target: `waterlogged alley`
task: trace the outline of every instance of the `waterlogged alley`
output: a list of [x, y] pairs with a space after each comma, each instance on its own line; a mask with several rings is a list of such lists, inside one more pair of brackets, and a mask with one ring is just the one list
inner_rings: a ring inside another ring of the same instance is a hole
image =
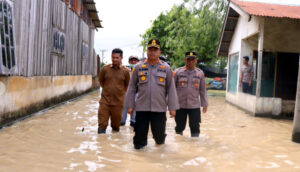
[[201, 133], [199, 138], [190, 138], [189, 128], [185, 129], [184, 136], [176, 135], [174, 129], [175, 124], [174, 119], [167, 118], [167, 135], [166, 144], [162, 146], [156, 146], [152, 138], [148, 137], [148, 146], [144, 149], [138, 151], [134, 149], [132, 143], [133, 131], [128, 122], [119, 133], [112, 133], [110, 126], [106, 135], [97, 135], [97, 115], [99, 96], [99, 91], [95, 91], [76, 100], [38, 114], [14, 125], [0, 130], [0, 171], [30, 171], [34, 172], [47, 171], [134, 171], [219, 171], [300, 171], [300, 145], [291, 141], [292, 121], [288, 120], [277, 120], [265, 118], [255, 118], [226, 103], [224, 97], [209, 97], [210, 106], [207, 113], [202, 116]]

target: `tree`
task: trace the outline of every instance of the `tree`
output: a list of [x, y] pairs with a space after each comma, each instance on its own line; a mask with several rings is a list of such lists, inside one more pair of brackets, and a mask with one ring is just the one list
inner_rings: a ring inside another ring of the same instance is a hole
[[225, 14], [226, 2], [225, 0], [185, 0], [182, 4], [177, 6], [173, 6], [171, 10], [165, 13], [161, 13], [153, 22], [151, 27], [141, 36], [145, 39], [141, 43], [144, 47], [149, 39], [155, 38], [159, 39], [161, 43], [162, 55], [166, 57], [173, 67], [184, 66], [184, 54], [188, 51], [197, 51], [199, 62], [210, 65], [219, 64], [223, 64], [216, 55], [216, 51]]
[[103, 62], [101, 62], [100, 67], [101, 68], [105, 65], [107, 65]]

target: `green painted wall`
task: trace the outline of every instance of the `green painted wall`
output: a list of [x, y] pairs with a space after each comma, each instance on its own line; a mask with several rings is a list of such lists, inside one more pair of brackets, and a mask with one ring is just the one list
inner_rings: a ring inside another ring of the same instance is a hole
[[239, 54], [236, 54], [229, 57], [229, 85], [228, 90], [229, 92], [236, 93], [237, 91], [237, 86], [238, 76], [237, 78], [238, 72], [238, 64]]

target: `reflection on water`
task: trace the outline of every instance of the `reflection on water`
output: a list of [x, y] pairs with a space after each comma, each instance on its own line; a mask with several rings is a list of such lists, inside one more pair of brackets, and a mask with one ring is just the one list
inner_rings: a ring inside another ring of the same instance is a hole
[[119, 171], [223, 171], [300, 171], [300, 144], [291, 143], [292, 121], [257, 118], [252, 117], [225, 102], [223, 97], [209, 97], [210, 105], [208, 113], [202, 115], [201, 133], [199, 138], [190, 138], [189, 128], [186, 129], [183, 136], [175, 135], [174, 128], [174, 119], [167, 119], [167, 134], [166, 145], [156, 146], [150, 132], [148, 145], [145, 149], [137, 151], [132, 146], [133, 129], [129, 126], [121, 127], [120, 133], [112, 133], [110, 127], [107, 135], [97, 135], [97, 116], [99, 92], [93, 92], [85, 97], [48, 111], [39, 116], [28, 119], [0, 131], [0, 171], [108, 171], [112, 172]]

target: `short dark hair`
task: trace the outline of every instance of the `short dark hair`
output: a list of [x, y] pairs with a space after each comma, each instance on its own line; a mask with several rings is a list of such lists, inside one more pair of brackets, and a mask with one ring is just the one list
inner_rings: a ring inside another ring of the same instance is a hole
[[248, 62], [249, 61], [249, 57], [247, 56], [242, 57]]
[[120, 48], [116, 48], [112, 50], [112, 54], [116, 53], [120, 54], [121, 57], [123, 57], [123, 52]]

